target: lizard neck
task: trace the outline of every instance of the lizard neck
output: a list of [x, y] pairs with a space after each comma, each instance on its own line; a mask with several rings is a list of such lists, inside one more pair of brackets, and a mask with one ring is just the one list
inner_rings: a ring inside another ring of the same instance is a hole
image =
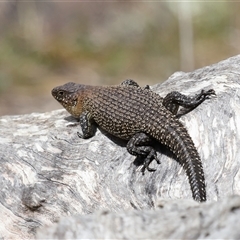
[[65, 107], [68, 112], [73, 116], [77, 118], [79, 118], [82, 113], [86, 110], [86, 106], [89, 101], [93, 96], [93, 92], [96, 87], [94, 86], [87, 85], [83, 85], [79, 84], [78, 89], [73, 95], [72, 98], [72, 102], [71, 106], [69, 106]]

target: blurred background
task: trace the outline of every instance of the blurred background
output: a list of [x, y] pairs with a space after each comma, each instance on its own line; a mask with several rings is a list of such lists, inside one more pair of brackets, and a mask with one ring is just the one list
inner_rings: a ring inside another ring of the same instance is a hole
[[73, 2], [35, 1], [24, 2], [16, 1], [0, 2], [0, 115], [19, 114], [50, 111], [61, 107], [52, 97], [50, 92], [52, 88], [70, 81], [95, 85], [100, 84], [118, 84], [125, 79], [132, 78], [142, 85], [161, 83], [176, 71], [189, 71], [212, 64], [238, 54], [240, 50], [240, 3], [228, 1], [193, 1], [189, 2], [145, 1], [77, 1]]

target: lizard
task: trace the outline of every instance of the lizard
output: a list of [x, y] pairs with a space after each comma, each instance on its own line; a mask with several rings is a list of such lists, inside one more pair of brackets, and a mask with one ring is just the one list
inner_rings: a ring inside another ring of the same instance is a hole
[[156, 151], [152, 145], [152, 141], [157, 141], [166, 146], [175, 156], [184, 169], [188, 177], [193, 199], [199, 202], [206, 202], [206, 188], [203, 168], [201, 160], [196, 148], [187, 130], [177, 117], [179, 107], [183, 107], [191, 110], [216, 93], [213, 89], [207, 91], [203, 90], [199, 93], [190, 97], [175, 91], [168, 93], [165, 98], [152, 91], [149, 86], [141, 87], [133, 80], [127, 79], [119, 85], [101, 86], [95, 86], [79, 84], [70, 82], [52, 89], [52, 96], [74, 117], [78, 119], [83, 133], [77, 133], [80, 138], [86, 139], [95, 135], [97, 126], [114, 136], [128, 141], [126, 147], [129, 153], [143, 159], [142, 173], [144, 174], [145, 170], [152, 171], [157, 170], [150, 167], [150, 163], [154, 160], [159, 164]]

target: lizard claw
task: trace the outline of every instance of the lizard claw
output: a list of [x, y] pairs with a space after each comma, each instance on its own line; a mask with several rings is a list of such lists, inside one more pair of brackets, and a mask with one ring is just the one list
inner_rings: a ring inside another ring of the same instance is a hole
[[159, 159], [158, 160], [157, 155], [155, 151], [156, 150], [152, 150], [148, 155], [144, 161], [143, 167], [142, 167], [141, 171], [143, 175], [144, 175], [146, 168], [149, 172], [153, 172], [157, 170], [156, 169], [149, 167], [150, 163], [154, 160], [158, 163], [156, 164], [160, 164], [161, 163]]
[[210, 99], [212, 95], [216, 96], [216, 94], [214, 90], [215, 89], [211, 89], [207, 91], [203, 90], [202, 91], [202, 96], [203, 94], [205, 99]]
[[156, 169], [144, 166], [141, 168], [142, 175], [146, 174], [145, 173], [146, 168], [149, 172], [153, 172], [157, 170]]
[[77, 132], [77, 134], [79, 138], [83, 138], [83, 134], [79, 132]]

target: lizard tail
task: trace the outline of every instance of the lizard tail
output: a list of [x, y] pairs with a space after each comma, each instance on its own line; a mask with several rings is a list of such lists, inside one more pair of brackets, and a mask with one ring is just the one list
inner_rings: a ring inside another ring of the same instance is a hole
[[174, 150], [174, 154], [178, 154], [177, 158], [178, 158], [180, 163], [186, 172], [187, 175], [189, 180], [190, 185], [192, 192], [193, 199], [199, 202], [207, 201], [206, 200], [206, 190], [204, 174], [201, 160], [200, 159], [199, 155], [191, 139], [187, 141], [188, 142], [187, 144], [185, 139], [184, 138], [184, 142], [179, 143], [181, 150], [175, 151]]
[[206, 201], [206, 188], [204, 174], [201, 160], [196, 148], [190, 136], [185, 128], [181, 124], [177, 127], [171, 127], [171, 124], [165, 129], [165, 133], [160, 135], [156, 137], [160, 142], [167, 146], [168, 146], [184, 169], [188, 177], [192, 193], [193, 199], [199, 202], [203, 202]]

